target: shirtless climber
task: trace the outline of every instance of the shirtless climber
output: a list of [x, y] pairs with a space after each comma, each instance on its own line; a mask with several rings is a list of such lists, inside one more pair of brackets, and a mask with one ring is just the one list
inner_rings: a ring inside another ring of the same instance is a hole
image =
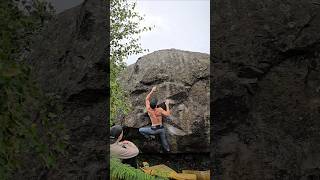
[[165, 130], [162, 124], [162, 116], [170, 116], [171, 113], [169, 109], [169, 100], [165, 100], [166, 110], [162, 109], [161, 107], [157, 107], [157, 103], [158, 101], [155, 97], [151, 97], [152, 93], [156, 91], [156, 87], [153, 87], [150, 93], [147, 95], [145, 103], [146, 103], [146, 109], [149, 116], [151, 120], [152, 125], [150, 126], [143, 127], [139, 129], [139, 132], [143, 135], [148, 139], [150, 139], [150, 135], [155, 135], [159, 134], [160, 136], [162, 146], [168, 153], [170, 150], [166, 137]]

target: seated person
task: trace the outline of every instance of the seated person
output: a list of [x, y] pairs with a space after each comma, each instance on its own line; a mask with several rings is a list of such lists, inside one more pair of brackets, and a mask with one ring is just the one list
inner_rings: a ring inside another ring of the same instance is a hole
[[122, 126], [118, 125], [116, 125], [110, 128], [110, 153], [111, 157], [115, 157], [120, 159], [124, 163], [131, 165], [133, 167], [137, 168], [137, 160], [136, 158], [139, 153], [139, 150], [136, 145], [129, 141], [123, 140], [125, 141], [121, 141], [121, 140], [123, 136], [123, 130]]

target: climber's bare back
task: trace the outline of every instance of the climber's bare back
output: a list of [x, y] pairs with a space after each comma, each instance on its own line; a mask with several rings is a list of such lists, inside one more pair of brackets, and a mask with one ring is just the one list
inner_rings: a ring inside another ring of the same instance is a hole
[[168, 116], [170, 115], [169, 104], [168, 106], [169, 102], [167, 99], [165, 103], [166, 105], [166, 110], [160, 107], [151, 108], [150, 103], [150, 99], [151, 95], [156, 89], [156, 87], [154, 86], [151, 91], [146, 97], [145, 105], [146, 103], [146, 109], [151, 120], [152, 126], [161, 125], [162, 125], [162, 116]]
[[152, 109], [153, 108], [148, 108], [147, 111], [149, 116], [151, 120], [152, 126], [161, 125], [162, 125], [162, 115], [164, 110], [162, 108], [158, 108]]

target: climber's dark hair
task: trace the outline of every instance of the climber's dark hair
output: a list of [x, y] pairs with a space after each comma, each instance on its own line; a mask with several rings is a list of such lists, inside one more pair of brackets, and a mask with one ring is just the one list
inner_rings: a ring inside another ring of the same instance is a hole
[[123, 129], [121, 125], [115, 125], [111, 127], [110, 130], [110, 143], [112, 144], [116, 142], [118, 138], [121, 134], [123, 131]]
[[157, 107], [158, 99], [154, 97], [152, 97], [150, 101], [150, 106], [153, 110], [154, 109]]

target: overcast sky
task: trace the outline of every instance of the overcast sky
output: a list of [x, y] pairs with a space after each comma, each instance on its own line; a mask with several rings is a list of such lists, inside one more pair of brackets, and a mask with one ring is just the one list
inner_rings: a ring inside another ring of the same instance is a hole
[[198, 52], [210, 53], [210, 0], [137, 0], [137, 10], [141, 15], [145, 14], [145, 24], [151, 25], [155, 25], [155, 27], [152, 31], [143, 33], [141, 40], [142, 47], [150, 50], [151, 51], [143, 54], [130, 56], [126, 62], [129, 64], [135, 63], [138, 58], [145, 54], [151, 53], [156, 50], [173, 48]]
[[[141, 41], [142, 47], [149, 50], [149, 52], [137, 55], [130, 56], [126, 61], [128, 65], [136, 62], [139, 57], [157, 50], [164, 49], [168, 49], [172, 48], [191, 51], [209, 53], [210, 51], [210, 0], [137, 0], [137, 10], [141, 15], [145, 14], [145, 22], [141, 25], [155, 25], [155, 27], [152, 31], [141, 34]], [[46, 0], [52, 3], [55, 8], [57, 13], [59, 13], [82, 3], [85, 0]]]

